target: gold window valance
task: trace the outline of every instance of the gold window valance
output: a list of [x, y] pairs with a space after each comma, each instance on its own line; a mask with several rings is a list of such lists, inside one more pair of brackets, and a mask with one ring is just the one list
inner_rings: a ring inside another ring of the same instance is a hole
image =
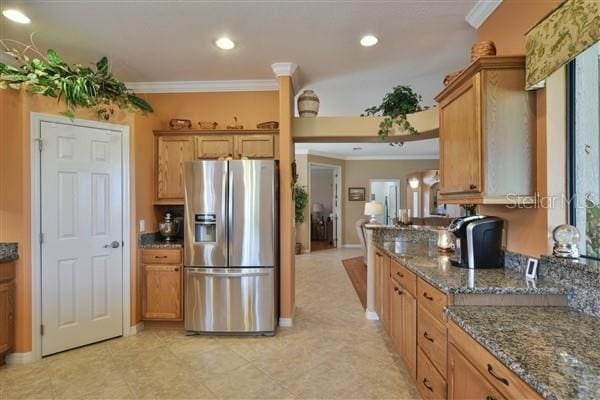
[[567, 0], [558, 7], [526, 33], [526, 80], [527, 88], [531, 89], [542, 86], [546, 78], [559, 68], [571, 60], [579, 54], [600, 40], [600, 0]]

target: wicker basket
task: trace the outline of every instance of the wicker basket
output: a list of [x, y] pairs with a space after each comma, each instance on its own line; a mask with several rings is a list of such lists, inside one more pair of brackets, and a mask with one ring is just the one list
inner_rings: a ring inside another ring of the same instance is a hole
[[471, 63], [477, 59], [482, 56], [496, 56], [496, 48], [494, 42], [490, 41], [481, 41], [474, 44], [471, 49]]
[[201, 130], [215, 130], [218, 125], [218, 123], [213, 121], [199, 121], [198, 123]]
[[260, 123], [256, 125], [256, 128], [259, 129], [277, 129], [279, 126], [279, 122], [275, 121], [268, 121], [266, 122]]
[[450, 73], [446, 75], [443, 81], [443, 84], [446, 86], [450, 84], [463, 70], [459, 70]]

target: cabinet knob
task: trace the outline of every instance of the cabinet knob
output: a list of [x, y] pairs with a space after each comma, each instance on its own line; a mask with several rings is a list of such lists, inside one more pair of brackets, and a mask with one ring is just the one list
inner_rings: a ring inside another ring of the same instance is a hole
[[404, 275], [399, 272], [396, 272], [396, 275], [402, 278]]
[[473, 190], [477, 189], [477, 186], [473, 184], [470, 184], [469, 188], [471, 189], [469, 190]]
[[487, 370], [489, 374], [497, 380], [504, 384], [504, 385], [509, 386], [509, 383], [507, 379], [496, 375], [491, 364], [488, 363], [487, 366]]
[[424, 378], [422, 382], [425, 387], [430, 391], [433, 392], [433, 387], [430, 385], [429, 384], [427, 378]]
[[423, 335], [425, 339], [426, 339], [431, 342], [434, 342], [434, 339], [430, 337], [426, 331], [425, 331]]
[[426, 291], [425, 293], [424, 291], [423, 296], [423, 297], [427, 299], [428, 300], [433, 301], [433, 297], [429, 296]]

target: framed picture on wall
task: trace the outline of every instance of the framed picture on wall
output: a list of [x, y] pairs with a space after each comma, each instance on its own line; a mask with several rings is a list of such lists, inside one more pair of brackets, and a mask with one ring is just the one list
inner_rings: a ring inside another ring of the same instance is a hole
[[365, 201], [365, 197], [366, 189], [363, 187], [352, 187], [348, 188], [348, 197], [349, 201]]

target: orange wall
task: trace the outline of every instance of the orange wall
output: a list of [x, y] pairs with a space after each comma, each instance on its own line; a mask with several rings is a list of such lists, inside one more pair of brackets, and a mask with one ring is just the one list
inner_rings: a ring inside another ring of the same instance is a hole
[[[214, 120], [219, 122], [221, 127], [233, 123], [233, 115], [248, 128], [253, 128], [259, 121], [278, 120], [279, 92], [269, 92], [154, 94], [145, 95], [155, 109], [155, 113], [146, 116], [130, 114], [120, 111], [111, 119], [111, 123], [128, 125], [130, 129], [131, 197], [132, 230], [130, 241], [135, 244], [132, 248], [131, 267], [131, 325], [136, 324], [140, 319], [137, 260], [137, 241], [140, 219], [146, 220], [146, 231], [156, 231], [156, 211], [152, 204], [154, 197], [154, 141], [153, 130], [167, 128], [169, 120], [174, 117], [192, 119], [196, 125], [199, 120]], [[37, 112], [56, 115], [65, 110], [63, 104], [57, 104], [55, 99], [9, 90], [0, 90], [0, 241], [15, 241], [19, 243], [19, 259], [17, 263], [16, 352], [26, 352], [31, 350], [31, 246], [30, 161], [30, 112]], [[77, 111], [77, 118], [93, 120], [97, 119], [93, 111]]]
[[[39, 96], [32, 96], [23, 91], [0, 90], [0, 178], [0, 241], [16, 241], [19, 245], [19, 259], [17, 263], [16, 310], [15, 317], [16, 329], [15, 352], [27, 352], [31, 350], [32, 315], [31, 298], [31, 202], [30, 161], [31, 163], [30, 113], [35, 112], [57, 115], [65, 110], [64, 104], [57, 104], [55, 99]], [[135, 158], [135, 129], [133, 116], [119, 110], [110, 122], [129, 126], [131, 138], [131, 161], [133, 166]], [[132, 211], [132, 222], [137, 219], [135, 204], [136, 195], [134, 175], [131, 180]], [[132, 297], [137, 298], [137, 268], [131, 268]], [[76, 118], [97, 120], [94, 111], [84, 111], [76, 112]], [[133, 301], [131, 305], [132, 323], [137, 313], [137, 302]], [[137, 262], [137, 251], [132, 247], [131, 265], [135, 266]], [[129, 238], [132, 243], [137, 243], [134, 231]]]
[[[562, 1], [546, 0], [505, 0], [478, 29], [478, 40], [494, 40], [498, 55], [519, 54], [525, 54], [525, 41], [524, 34], [534, 25], [557, 6]], [[504, 218], [507, 222], [507, 249], [513, 251], [536, 257], [549, 252], [548, 241], [548, 214], [546, 209], [511, 209], [501, 206], [481, 206], [479, 211], [483, 214], [494, 215]], [[537, 92], [537, 190], [542, 195], [547, 193], [546, 144], [546, 99], [544, 89]]]

